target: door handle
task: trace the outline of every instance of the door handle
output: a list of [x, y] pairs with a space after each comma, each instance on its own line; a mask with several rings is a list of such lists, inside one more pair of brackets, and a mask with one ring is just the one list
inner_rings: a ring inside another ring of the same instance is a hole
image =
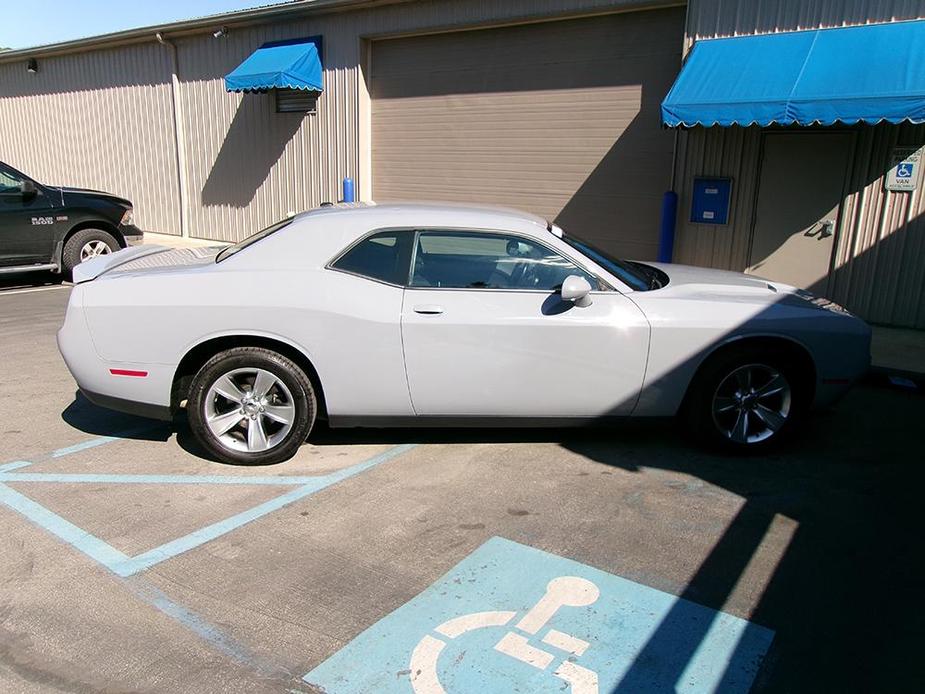
[[442, 306], [435, 305], [431, 304], [425, 304], [421, 305], [417, 305], [413, 307], [414, 312], [419, 314], [430, 315], [435, 315], [442, 314], [444, 310]]

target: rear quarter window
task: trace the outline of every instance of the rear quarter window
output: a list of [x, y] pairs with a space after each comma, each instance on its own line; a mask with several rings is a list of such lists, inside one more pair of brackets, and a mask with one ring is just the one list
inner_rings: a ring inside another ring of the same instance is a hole
[[410, 261], [413, 244], [414, 231], [387, 231], [374, 234], [362, 240], [346, 251], [331, 264], [331, 268], [374, 280], [404, 286], [408, 280]]

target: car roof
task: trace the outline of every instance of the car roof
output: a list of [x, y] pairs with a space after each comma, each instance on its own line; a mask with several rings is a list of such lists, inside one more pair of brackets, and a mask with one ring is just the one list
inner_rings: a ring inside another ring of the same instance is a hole
[[410, 202], [379, 204], [362, 202], [358, 203], [340, 203], [301, 213], [296, 218], [314, 219], [332, 216], [340, 217], [345, 221], [358, 221], [362, 218], [372, 226], [387, 227], [431, 227], [516, 230], [536, 233], [548, 231], [549, 223], [542, 217], [511, 208], [460, 203]]

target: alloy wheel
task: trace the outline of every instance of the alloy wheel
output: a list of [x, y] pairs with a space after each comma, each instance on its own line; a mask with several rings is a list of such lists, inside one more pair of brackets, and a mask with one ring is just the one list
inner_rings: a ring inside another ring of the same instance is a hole
[[96, 257], [109, 254], [113, 251], [108, 244], [101, 240], [91, 240], [84, 244], [80, 252], [80, 263]]
[[712, 402], [712, 414], [715, 425], [726, 438], [737, 444], [753, 444], [769, 439], [783, 428], [790, 416], [792, 401], [791, 385], [780, 371], [763, 364], [748, 364], [735, 369], [723, 379], [714, 394]]
[[270, 450], [284, 441], [292, 429], [296, 418], [296, 408], [291, 392], [284, 382], [270, 371], [257, 367], [233, 369], [216, 379], [209, 388], [203, 405], [205, 423], [214, 437], [223, 447], [235, 451], [254, 453]]

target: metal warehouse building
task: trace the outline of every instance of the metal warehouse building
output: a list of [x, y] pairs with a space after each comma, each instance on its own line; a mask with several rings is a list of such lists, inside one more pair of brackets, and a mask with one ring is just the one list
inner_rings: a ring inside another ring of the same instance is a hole
[[[895, 49], [909, 57], [894, 81], [925, 72], [923, 53], [925, 4], [912, 0], [692, 0], [688, 3], [629, 0], [305, 0], [44, 47], [0, 53], [0, 159], [43, 181], [104, 189], [134, 200], [137, 223], [148, 231], [219, 240], [238, 240], [288, 214], [339, 199], [344, 177], [355, 180], [359, 199], [380, 201], [418, 199], [499, 203], [534, 211], [578, 235], [630, 258], [649, 259], [667, 251], [674, 228], [673, 261], [753, 272], [812, 288], [877, 323], [925, 328], [925, 206], [918, 181], [918, 157], [925, 142], [923, 95], [879, 93], [881, 102], [905, 103], [908, 112], [868, 113], [858, 118], [724, 119], [673, 122], [662, 107], [669, 92], [684, 106], [684, 72], [708, 62], [687, 84], [711, 85], [714, 111], [741, 100], [735, 92], [761, 72], [759, 35], [804, 34], [773, 49], [791, 56], [797, 75], [826, 41], [813, 38], [804, 56], [799, 48], [816, 29], [903, 23], [914, 28]], [[282, 83], [267, 76], [280, 44], [295, 62]], [[728, 46], [746, 58], [742, 64], [720, 56], [711, 63], [707, 45]], [[670, 189], [677, 193], [677, 224], [672, 218]], [[774, 63], [768, 75], [787, 72]], [[878, 57], [866, 56], [875, 72]]]

